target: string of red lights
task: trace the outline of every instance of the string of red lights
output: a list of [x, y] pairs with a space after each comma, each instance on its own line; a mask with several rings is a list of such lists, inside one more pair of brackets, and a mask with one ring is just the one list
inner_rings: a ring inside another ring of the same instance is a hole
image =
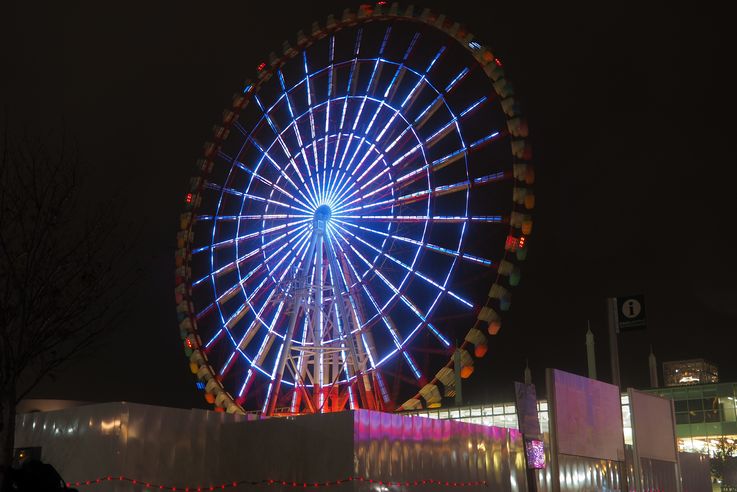
[[429, 479], [409, 481], [386, 481], [371, 479], [363, 477], [351, 477], [331, 481], [319, 482], [304, 482], [276, 480], [249, 481], [245, 480], [222, 483], [217, 485], [201, 486], [170, 486], [143, 481], [123, 476], [107, 476], [91, 480], [67, 482], [67, 487], [75, 487], [99, 484], [110, 481], [122, 481], [146, 488], [170, 491], [197, 492], [211, 491], [237, 487], [242, 485], [261, 486], [273, 486], [278, 485], [296, 488], [314, 488], [336, 486], [346, 482], [357, 481], [373, 483], [388, 486], [401, 486], [406, 487], [428, 485], [434, 485], [448, 487], [487, 486], [487, 481], [467, 481], [461, 482]]

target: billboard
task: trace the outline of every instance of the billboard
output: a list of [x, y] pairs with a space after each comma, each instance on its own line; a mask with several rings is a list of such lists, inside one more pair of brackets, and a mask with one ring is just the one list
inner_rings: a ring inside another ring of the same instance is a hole
[[515, 382], [516, 406], [517, 414], [519, 425], [519, 430], [526, 436], [541, 436], [537, 406], [536, 390], [534, 385]]
[[633, 430], [634, 443], [639, 457], [671, 462], [677, 462], [677, 447], [674, 426], [671, 400], [642, 392], [632, 389], [628, 390]]
[[550, 422], [557, 444], [557, 452], [561, 454], [617, 461], [624, 461], [624, 442], [619, 388], [610, 384], [554, 369], [548, 369], [550, 417]]

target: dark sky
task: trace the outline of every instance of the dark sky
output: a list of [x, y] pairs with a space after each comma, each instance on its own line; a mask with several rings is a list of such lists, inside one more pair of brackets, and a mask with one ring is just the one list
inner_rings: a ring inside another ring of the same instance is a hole
[[[537, 168], [535, 228], [520, 287], [515, 291], [511, 315], [465, 389], [471, 402], [509, 400], [513, 381], [520, 378], [527, 357], [536, 381], [542, 385], [545, 366], [584, 373], [586, 319], [596, 335], [600, 376], [609, 378], [604, 310], [606, 296], [642, 292], [647, 296], [648, 331], [621, 337], [623, 383], [645, 386], [649, 343], [661, 360], [706, 357], [719, 365], [723, 380], [737, 380], [734, 343], [737, 324], [736, 249], [733, 239], [737, 144], [733, 17], [702, 2], [691, 2], [688, 9], [668, 4], [582, 2], [454, 2], [423, 2], [465, 24], [503, 60], [529, 118]], [[89, 354], [40, 387], [34, 396], [102, 401], [123, 400], [178, 406], [205, 406], [181, 350], [173, 302], [173, 258], [178, 216], [195, 159], [233, 93], [269, 52], [303, 28], [357, 2], [122, 2], [5, 2], [0, 9], [0, 101], [15, 125], [40, 131], [61, 128], [74, 135], [92, 169], [88, 180], [101, 190], [120, 191], [127, 198], [127, 215], [139, 230], [138, 258], [146, 272], [125, 324]]]

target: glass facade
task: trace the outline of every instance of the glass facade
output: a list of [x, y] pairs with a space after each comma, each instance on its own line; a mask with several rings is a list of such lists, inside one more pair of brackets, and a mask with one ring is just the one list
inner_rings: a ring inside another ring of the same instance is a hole
[[737, 383], [719, 383], [709, 384], [661, 388], [648, 390], [648, 392], [672, 399], [674, 403], [677, 433], [679, 448], [683, 451], [699, 452], [713, 454], [719, 439], [737, 440]]
[[[486, 404], [448, 408], [430, 409], [418, 411], [406, 412], [405, 414], [425, 417], [437, 419], [452, 419], [472, 423], [484, 425], [518, 429], [518, 422], [516, 412], [516, 408], [514, 403], [498, 403], [496, 404]], [[538, 414], [542, 432], [548, 432], [548, 405], [546, 400], [540, 400], [537, 404]]]
[[[647, 392], [674, 400], [676, 427], [679, 450], [683, 451], [713, 454], [719, 439], [737, 440], [737, 383], [720, 383], [716, 384], [696, 385], [652, 389]], [[431, 409], [409, 412], [407, 414], [439, 419], [452, 419], [467, 422], [500, 427], [518, 428], [518, 422], [514, 403], [496, 403], [459, 407]], [[628, 397], [625, 393], [621, 397], [624, 436], [625, 444], [632, 444], [632, 431]], [[548, 405], [546, 400], [539, 400], [537, 405], [539, 418], [542, 432], [549, 432]]]
[[714, 365], [702, 359], [687, 360], [664, 362], [663, 367], [664, 385], [667, 387], [689, 385], [719, 383], [718, 368]]

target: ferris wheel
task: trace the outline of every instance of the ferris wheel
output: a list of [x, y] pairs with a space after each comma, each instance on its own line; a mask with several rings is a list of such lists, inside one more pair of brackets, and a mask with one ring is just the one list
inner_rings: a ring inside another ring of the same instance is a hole
[[428, 10], [420, 12], [382, 3], [313, 24], [311, 34], [298, 33], [295, 45], [285, 41], [281, 55], [272, 54], [234, 97], [197, 164], [200, 173], [191, 180], [177, 239], [176, 301], [181, 334], [189, 361], [208, 402], [227, 412], [257, 411], [265, 415], [327, 412], [359, 408], [390, 410], [432, 407], [454, 394], [458, 371], [464, 379], [473, 373], [474, 359], [485, 355], [488, 335], [496, 335], [510, 303], [510, 289], [520, 280], [516, 262], [525, 258], [532, 223], [528, 211], [534, 207], [527, 127], [502, 68], [502, 62], [460, 25]]

